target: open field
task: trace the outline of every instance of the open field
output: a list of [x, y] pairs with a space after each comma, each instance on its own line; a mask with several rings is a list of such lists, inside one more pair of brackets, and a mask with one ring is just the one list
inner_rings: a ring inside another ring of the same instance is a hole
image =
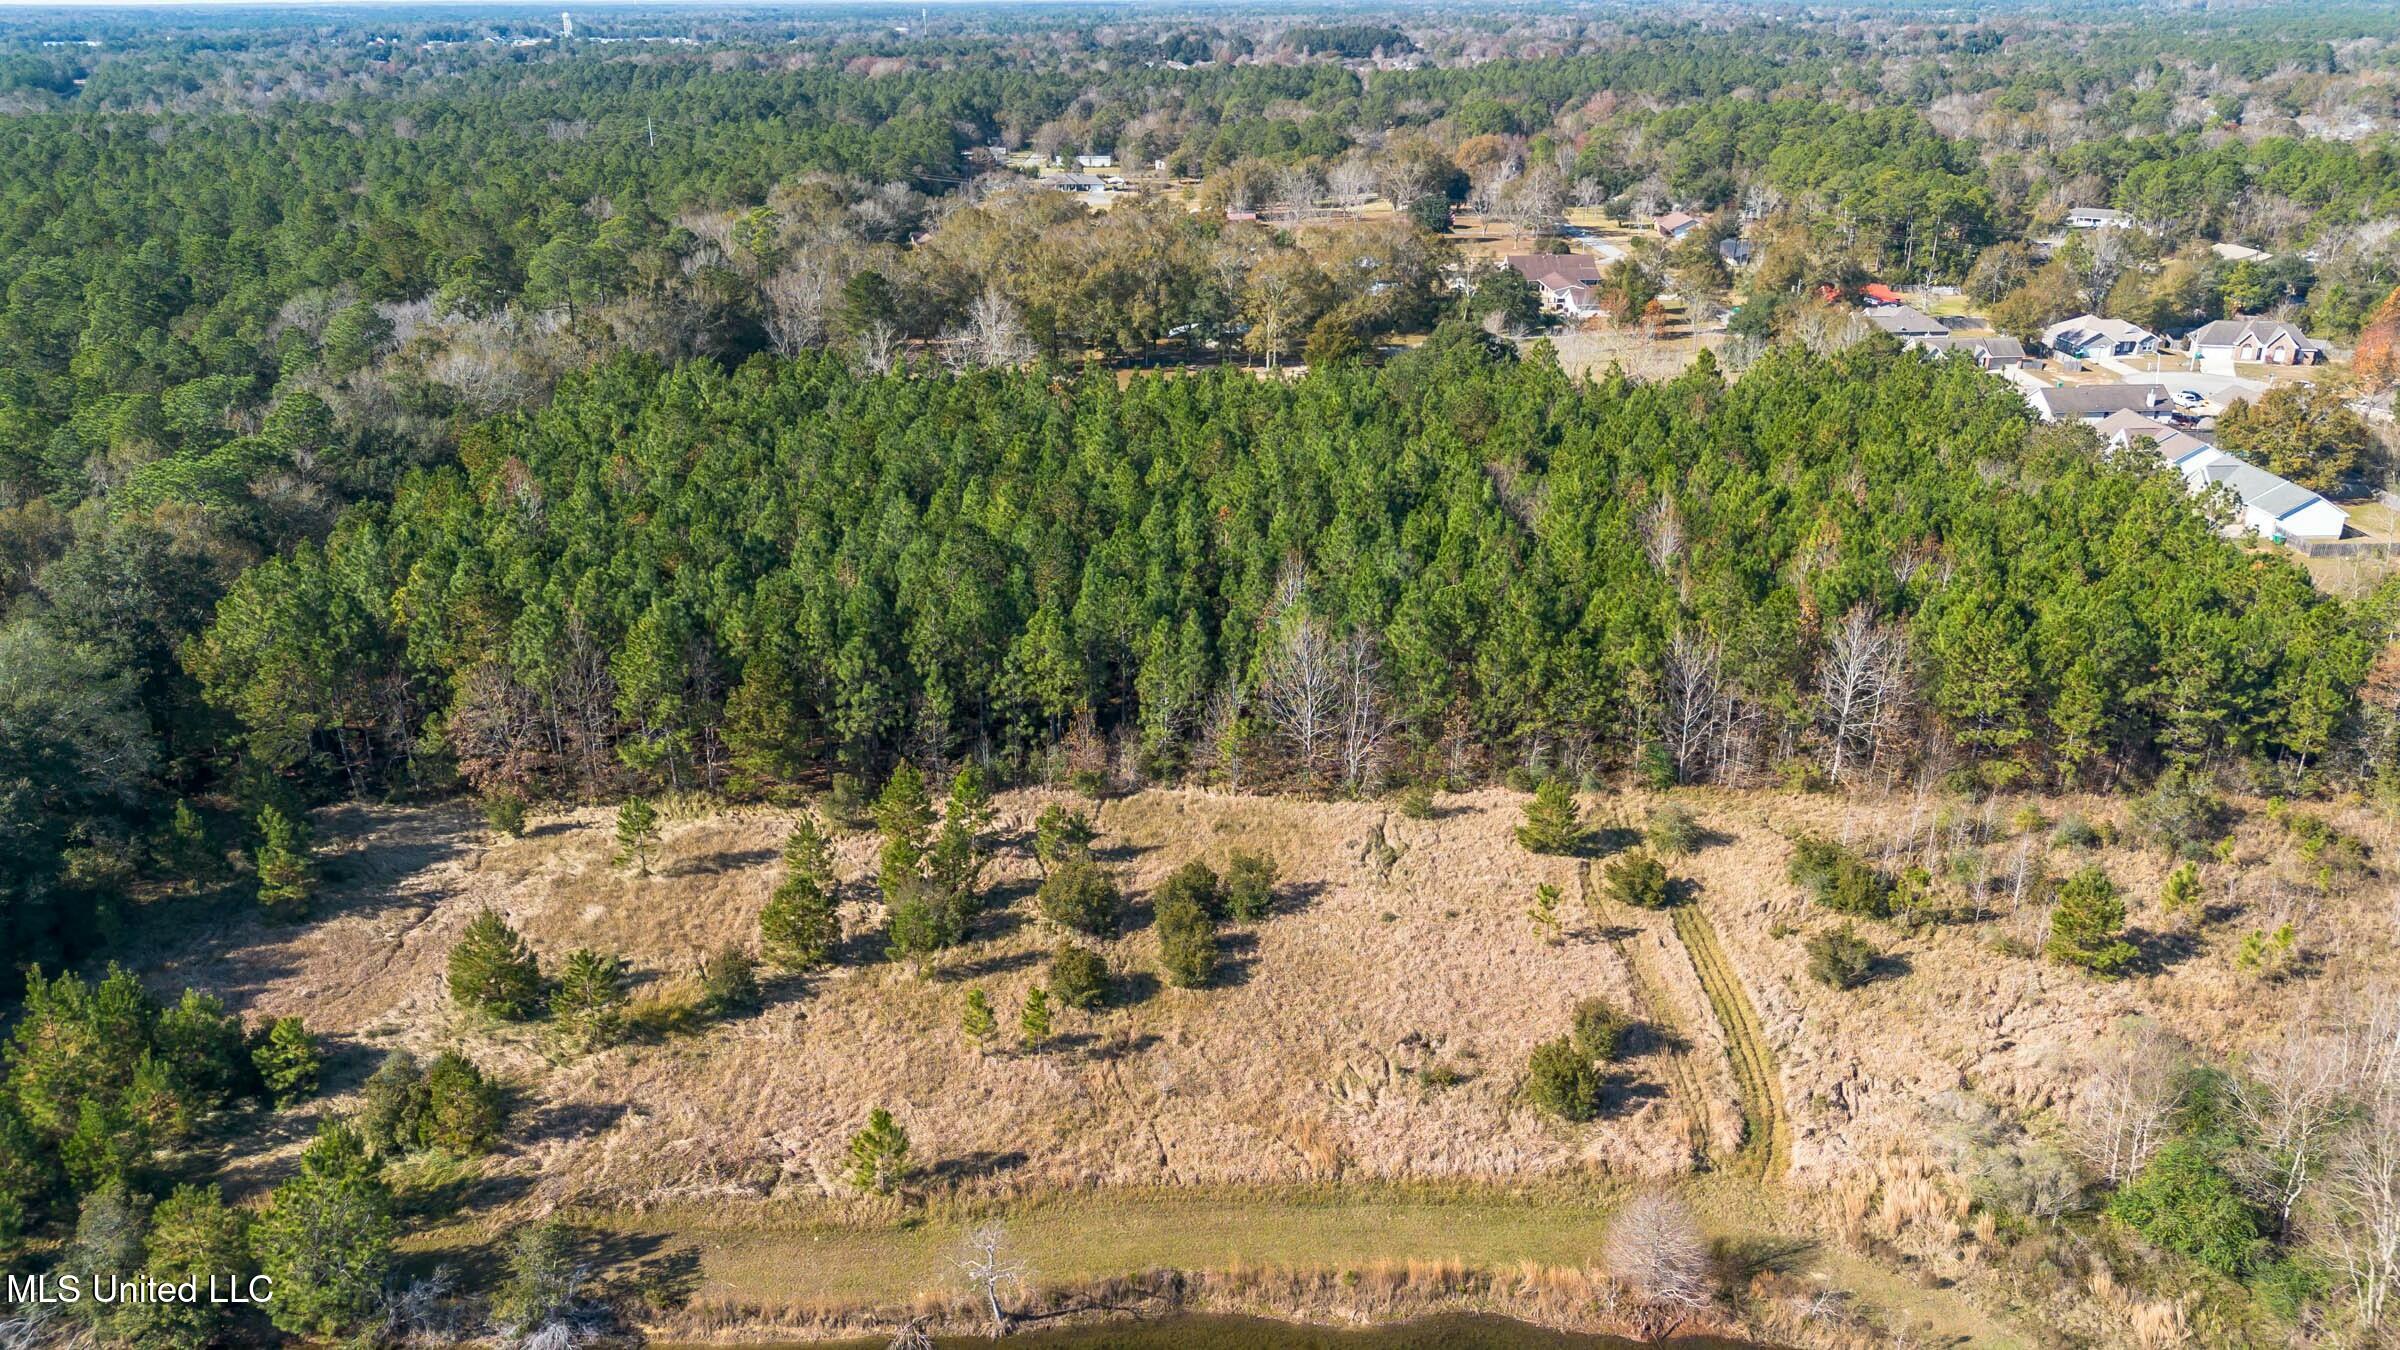
[[[2393, 895], [2371, 872], [2322, 892], [2256, 803], [2235, 830], [2230, 860], [2207, 867], [2209, 922], [2179, 931], [2155, 910], [2168, 860], [2133, 843], [2073, 848], [2012, 821], [2018, 803], [1679, 790], [1708, 834], [1699, 853], [1669, 863], [1695, 897], [1685, 911], [1638, 912], [1597, 896], [1596, 860], [1530, 856], [1512, 842], [1522, 795], [1497, 789], [1439, 798], [1435, 819], [1411, 821], [1385, 805], [1149, 790], [1099, 805], [1100, 853], [1136, 903], [1131, 932], [1103, 946], [1121, 978], [1121, 1007], [1065, 1015], [1052, 1049], [978, 1054], [956, 1027], [963, 990], [982, 986], [1005, 1013], [1039, 980], [1054, 936], [1034, 911], [1026, 833], [1050, 792], [1003, 794], [991, 911], [973, 941], [924, 980], [881, 960], [869, 833], [840, 837], [849, 939], [830, 973], [775, 985], [762, 1015], [711, 1027], [683, 1013], [700, 953], [753, 935], [791, 815], [769, 808], [706, 811], [672, 820], [653, 876], [615, 868], [607, 811], [540, 815], [524, 839], [496, 839], [462, 809], [343, 808], [322, 816], [333, 883], [317, 922], [296, 929], [197, 915], [145, 972], [160, 985], [202, 984], [252, 1012], [299, 1013], [342, 1050], [334, 1087], [352, 1086], [385, 1048], [460, 1046], [511, 1081], [519, 1099], [508, 1148], [466, 1180], [473, 1213], [420, 1241], [429, 1252], [486, 1239], [529, 1214], [568, 1209], [651, 1250], [679, 1234], [700, 1263], [694, 1314], [762, 1328], [836, 1330], [899, 1293], [940, 1300], [960, 1224], [1004, 1213], [1051, 1283], [1081, 1286], [1155, 1268], [1282, 1273], [1208, 1306], [1253, 1312], [1292, 1301], [1296, 1272], [1415, 1262], [1464, 1271], [1585, 1269], [1612, 1198], [1639, 1184], [1687, 1184], [1720, 1234], [1794, 1237], [1786, 1278], [1848, 1289], [1886, 1320], [1929, 1318], [1980, 1344], [2008, 1341], [2002, 1310], [2041, 1299], [1990, 1274], [1990, 1235], [1970, 1233], [1963, 1188], [1939, 1164], [1937, 1099], [1967, 1090], [2050, 1132], [2114, 1021], [2140, 1013], [2217, 1052], [2270, 1035], [2295, 1008], [2391, 960]], [[477, 1023], [449, 1007], [441, 977], [449, 942], [484, 904], [499, 908], [549, 962], [581, 944], [625, 953], [644, 975], [634, 1043], [576, 1060], [556, 1056], [538, 1031]], [[1826, 923], [1784, 876], [1792, 835], [1839, 837], [1897, 866], [1921, 858], [1943, 875], [1955, 922], [1869, 926], [1888, 973], [1842, 994], [1807, 979], [1803, 937]], [[1144, 902], [1171, 867], [1238, 847], [1272, 851], [1284, 876], [1280, 911], [1229, 934], [1230, 973], [1204, 991], [1162, 987]], [[1564, 1031], [1574, 1001], [1596, 995], [1637, 1010], [1656, 1032], [1612, 1088], [1601, 1120], [1572, 1127], [1537, 1116], [1516, 1095], [1529, 1047]], [[2044, 908], [2012, 899], [2015, 875], [2102, 864], [2126, 891], [2141, 958], [2131, 979], [2107, 983], [2036, 961]], [[854, 1197], [839, 1177], [846, 1137], [879, 1105], [900, 1117], [925, 1168], [912, 1208]], [[2302, 936], [2300, 963], [2280, 983], [2236, 967], [2240, 938], [2290, 921]], [[1625, 846], [1658, 795], [1628, 791], [1588, 800], [1601, 851]], [[1459, 1307], [1572, 1319], [1498, 1294], [1482, 1275], [1472, 1293], [1380, 1308]], [[1542, 880], [1568, 895], [1564, 940], [1547, 943], [1525, 912]], [[1934, 1298], [1856, 1244], [1907, 1257], [1963, 1291]], [[2123, 824], [2121, 801], [2040, 801], [2043, 815]], [[270, 1182], [288, 1149], [232, 1161], [235, 1186]], [[2355, 809], [2335, 816], [2380, 855], [2389, 827]], [[1336, 1320], [1374, 1308], [1308, 1305]], [[2103, 1317], [2083, 1304], [2041, 1316]]]

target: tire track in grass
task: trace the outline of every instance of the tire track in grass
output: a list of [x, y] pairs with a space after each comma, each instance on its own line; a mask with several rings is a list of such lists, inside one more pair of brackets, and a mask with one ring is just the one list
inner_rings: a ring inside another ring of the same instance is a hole
[[[1686, 1139], [1695, 1164], [1716, 1161], [1705, 1085], [1693, 1064], [1691, 1041], [1676, 1030], [1673, 1000], [1645, 948], [1648, 929], [1623, 929], [1610, 925], [1606, 941], [1624, 962], [1632, 980], [1635, 1016], [1659, 1031], [1669, 1096], [1684, 1118]], [[1588, 907], [1602, 906], [1598, 864], [1595, 860], [1582, 871], [1582, 898]]]
[[1738, 1167], [1765, 1180], [1780, 1180], [1789, 1165], [1789, 1124], [1782, 1102], [1778, 1075], [1760, 1021], [1719, 943], [1712, 924], [1695, 901], [1686, 901], [1672, 909], [1674, 928], [1690, 956], [1711, 1005], [1723, 1029], [1726, 1048], [1739, 1093], [1746, 1134], [1734, 1158]]

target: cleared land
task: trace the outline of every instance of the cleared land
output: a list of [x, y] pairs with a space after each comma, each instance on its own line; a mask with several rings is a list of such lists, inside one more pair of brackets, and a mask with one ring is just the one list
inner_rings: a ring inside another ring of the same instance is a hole
[[[840, 839], [849, 940], [835, 970], [775, 985], [762, 1015], [714, 1027], [690, 1015], [691, 973], [703, 951], [753, 937], [791, 815], [771, 808], [718, 811], [671, 820], [654, 876], [615, 868], [608, 811], [541, 815], [524, 839], [497, 839], [462, 809], [342, 808], [320, 818], [332, 881], [316, 922], [291, 928], [201, 907], [145, 972], [162, 987], [201, 984], [253, 1013], [300, 1013], [340, 1049], [337, 1095], [389, 1048], [459, 1045], [510, 1080], [519, 1101], [507, 1151], [439, 1184], [464, 1188], [472, 1217], [422, 1245], [458, 1249], [535, 1213], [572, 1209], [650, 1254], [688, 1242], [698, 1261], [693, 1307], [731, 1322], [837, 1330], [862, 1302], [948, 1298], [945, 1256], [964, 1222], [1007, 1213], [1046, 1281], [1086, 1284], [1163, 1266], [1224, 1274], [1216, 1306], [1373, 1316], [1428, 1280], [1464, 1305], [1574, 1320], [1543, 1301], [1592, 1262], [1607, 1205], [1628, 1186], [1686, 1178], [1723, 1234], [1786, 1234], [1793, 1299], [1826, 1281], [1863, 1295], [1886, 1330], [1921, 1321], [1980, 1342], [2006, 1342], [2004, 1315], [2096, 1329], [2123, 1313], [2056, 1281], [2012, 1281], [1937, 1157], [1933, 1099], [1969, 1089], [2049, 1133], [2116, 1019], [2144, 1013], [2210, 1051], [2233, 1051], [2275, 1030], [2298, 1005], [2392, 961], [2392, 892], [2372, 866], [2327, 888], [2257, 802], [2242, 812], [2228, 860], [2205, 868], [2210, 917], [2184, 930], [2156, 910], [2167, 857], [2133, 842], [2072, 846], [2014, 819], [2021, 803], [1682, 790], [1708, 841], [1670, 866], [1696, 897], [1682, 912], [1586, 903], [1588, 860], [1530, 856], [1512, 842], [1523, 796], [1494, 790], [1439, 798], [1435, 819], [1411, 821], [1385, 805], [1151, 790], [1098, 805], [1102, 855], [1136, 903], [1131, 932], [1103, 946], [1124, 984], [1120, 1007], [1065, 1015], [1053, 1049], [979, 1055], [957, 1028], [964, 989], [982, 986], [1006, 1012], [1039, 980], [1056, 935], [1035, 913], [1027, 833], [1048, 792], [1002, 797], [993, 899], [972, 943], [924, 980], [881, 960], [870, 834]], [[624, 953], [645, 975], [636, 1042], [581, 1059], [557, 1057], [539, 1032], [462, 1018], [441, 979], [450, 942], [485, 904], [500, 909], [548, 961], [584, 944]], [[1866, 926], [1890, 972], [1860, 991], [1832, 992], [1806, 978], [1805, 935], [1830, 923], [1785, 877], [1792, 836], [1808, 831], [1938, 873], [1953, 923]], [[1160, 984], [1146, 898], [1172, 867], [1239, 848], [1273, 852], [1284, 874], [1279, 912], [1229, 932], [1226, 978], [1192, 992]], [[1575, 1127], [1542, 1118], [1518, 1100], [1525, 1055], [1595, 994], [1639, 1011], [1660, 1033], [1611, 1088], [1602, 1120]], [[2047, 914], [2015, 881], [2094, 862], [2125, 889], [2142, 957], [2132, 978], [2107, 983], [2033, 960]], [[909, 1206], [855, 1198], [839, 1178], [846, 1137], [879, 1105], [901, 1117], [928, 1171]], [[2280, 980], [2238, 966], [2241, 937], [2288, 922], [2300, 933], [2300, 963]], [[1601, 840], [1621, 844], [1658, 795], [1587, 798]], [[1526, 911], [1539, 882], [1568, 894], [1564, 940], [1547, 942]], [[2122, 825], [2123, 802], [2040, 801], [2042, 814]], [[2390, 831], [2363, 808], [2330, 813], [2379, 857]], [[287, 1164], [288, 1150], [235, 1160], [234, 1179], [263, 1186]], [[1910, 1280], [1878, 1274], [1898, 1252], [1915, 1265]]]

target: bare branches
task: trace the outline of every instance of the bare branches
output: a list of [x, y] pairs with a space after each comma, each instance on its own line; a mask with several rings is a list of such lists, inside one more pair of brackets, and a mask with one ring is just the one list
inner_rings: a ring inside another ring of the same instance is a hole
[[2112, 1186], [2134, 1175], [2167, 1140], [2171, 1119], [2180, 1099], [2178, 1076], [2183, 1063], [2179, 1047], [2151, 1022], [2135, 1019], [2122, 1023], [2101, 1045], [2092, 1073], [2069, 1118], [2069, 1142], [2074, 1151]]
[[1604, 1260], [1609, 1271], [1625, 1288], [1636, 1305], [1633, 1318], [1645, 1336], [1663, 1335], [1707, 1305], [1709, 1254], [1705, 1238], [1687, 1206], [1671, 1194], [1652, 1191], [1629, 1200], [1611, 1220], [1604, 1242]]
[[1878, 759], [1884, 737], [1905, 697], [1908, 643], [1905, 632], [1897, 625], [1881, 621], [1864, 605], [1853, 607], [1832, 630], [1817, 670], [1822, 706], [1818, 724], [1824, 737], [1828, 777], [1838, 785], [1861, 765]]
[[1024, 1290], [1027, 1271], [1024, 1263], [1006, 1254], [1007, 1234], [1003, 1224], [994, 1220], [977, 1227], [964, 1239], [962, 1253], [956, 1263], [977, 1299], [984, 1304], [992, 1325], [991, 1336], [996, 1339], [1006, 1335], [1009, 1323], [1000, 1297], [1003, 1289]]

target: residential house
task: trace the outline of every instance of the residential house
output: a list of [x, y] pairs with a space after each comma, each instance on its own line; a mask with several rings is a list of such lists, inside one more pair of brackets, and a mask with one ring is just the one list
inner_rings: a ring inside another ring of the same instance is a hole
[[1103, 152], [1092, 154], [1083, 154], [1076, 156], [1075, 162], [1078, 169], [1087, 171], [1115, 167], [1115, 162], [1112, 153]]
[[1863, 311], [1861, 316], [1879, 329], [1905, 341], [1909, 339], [1948, 336], [1948, 329], [1943, 323], [1907, 305], [1892, 304], [1873, 306]]
[[1924, 350], [1945, 358], [1952, 354], [1963, 354], [1981, 370], [1998, 373], [2023, 367], [2028, 359], [2022, 345], [2015, 339], [2002, 336], [1973, 337], [1969, 336], [1931, 335], [1906, 338], [1903, 344], [1912, 350]]
[[2274, 255], [2262, 250], [2228, 242], [2217, 242], [2210, 245], [2211, 252], [2216, 258], [2228, 262], [2262, 262], [2270, 260]]
[[1562, 253], [1510, 255], [1505, 262], [1536, 287], [1544, 310], [1574, 318], [1590, 318], [1605, 312], [1598, 302], [1595, 286], [1600, 281], [1605, 264], [1600, 258], [1587, 254]]
[[2043, 330], [2042, 342], [2051, 349], [2081, 359], [2142, 355], [2157, 352], [2160, 340], [2156, 334], [2130, 322], [2085, 314], [2054, 324]]
[[1041, 186], [1081, 197], [1090, 205], [1107, 201], [1109, 195], [1105, 184], [1098, 178], [1084, 173], [1065, 173], [1042, 178], [1040, 182]]
[[2187, 433], [2166, 428], [2133, 412], [2120, 412], [2100, 422], [2097, 427], [2113, 451], [2121, 453], [2147, 446], [2163, 464], [2177, 472], [2196, 496], [2223, 488], [2237, 509], [2227, 533], [2255, 532], [2270, 541], [2340, 539], [2348, 526], [2346, 513], [2320, 495], [2226, 453]]
[[1728, 267], [1738, 268], [1746, 266], [1753, 260], [1753, 249], [1751, 244], [1737, 238], [1729, 238], [1720, 241], [1717, 246], [1718, 255]]
[[2315, 365], [2327, 359], [2327, 349], [2290, 324], [2262, 318], [2216, 320], [2192, 332], [2186, 339], [2187, 351], [2205, 367], [2216, 367], [2229, 374], [2232, 363], [2283, 365]]
[[2129, 213], [2107, 208], [2075, 207], [2070, 209], [2066, 222], [2070, 229], [2102, 229], [2131, 227], [2136, 221]]
[[2108, 384], [2104, 385], [2056, 386], [2024, 390], [2025, 398], [2043, 422], [2089, 421], [2097, 423], [2115, 413], [2162, 414], [2171, 406], [2164, 386], [2151, 384]]
[[1703, 223], [1700, 218], [1690, 214], [1678, 211], [1654, 219], [1653, 228], [1663, 238], [1670, 241], [1680, 241]]

